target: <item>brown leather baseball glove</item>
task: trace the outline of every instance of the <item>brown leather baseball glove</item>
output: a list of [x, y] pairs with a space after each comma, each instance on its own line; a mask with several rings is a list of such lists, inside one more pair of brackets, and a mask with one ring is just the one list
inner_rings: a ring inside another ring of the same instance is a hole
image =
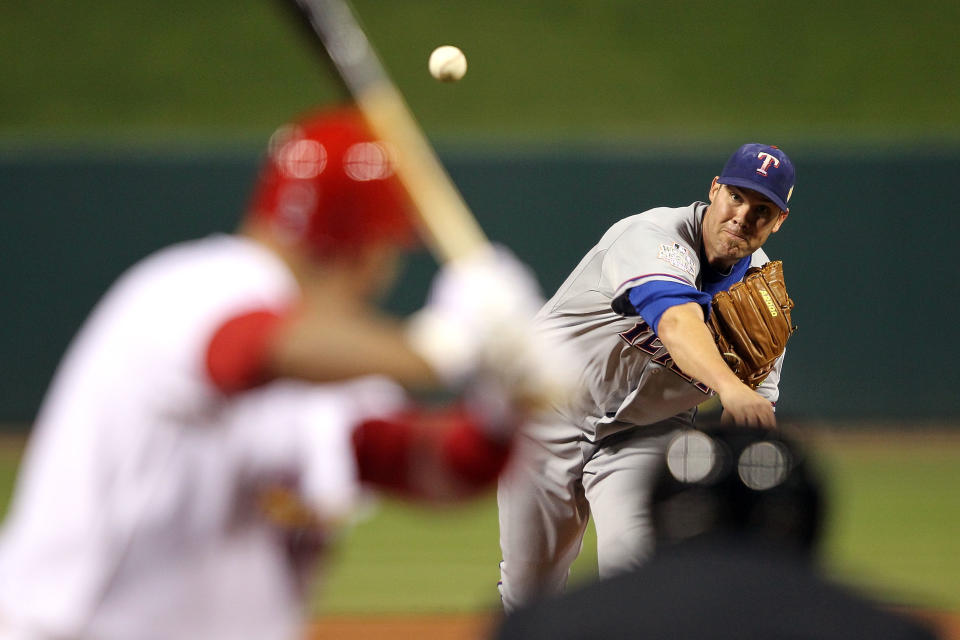
[[772, 261], [760, 267], [751, 267], [741, 282], [734, 285], [727, 291], [718, 292], [713, 298], [708, 323], [714, 335], [719, 350], [735, 374], [752, 389], [756, 389], [771, 371], [776, 360], [784, 351], [787, 340], [796, 330], [791, 321], [791, 311], [794, 304], [787, 294], [784, 283], [781, 261]]

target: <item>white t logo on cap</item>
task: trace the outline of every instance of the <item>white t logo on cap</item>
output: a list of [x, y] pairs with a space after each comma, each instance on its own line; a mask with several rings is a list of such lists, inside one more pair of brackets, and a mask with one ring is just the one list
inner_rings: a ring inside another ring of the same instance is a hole
[[768, 175], [767, 170], [772, 162], [774, 168], [778, 168], [780, 163], [779, 159], [772, 155], [766, 152], [760, 152], [757, 157], [763, 160], [762, 165], [755, 171], [759, 174], [766, 176]]

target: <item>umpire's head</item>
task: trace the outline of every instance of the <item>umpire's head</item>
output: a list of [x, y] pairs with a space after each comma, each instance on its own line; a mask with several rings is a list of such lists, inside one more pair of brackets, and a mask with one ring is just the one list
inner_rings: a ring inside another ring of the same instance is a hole
[[780, 431], [759, 428], [711, 426], [703, 429], [681, 431], [668, 447], [653, 490], [652, 513], [658, 547], [715, 534], [725, 534], [812, 554], [819, 540], [824, 506], [821, 482], [798, 443]]

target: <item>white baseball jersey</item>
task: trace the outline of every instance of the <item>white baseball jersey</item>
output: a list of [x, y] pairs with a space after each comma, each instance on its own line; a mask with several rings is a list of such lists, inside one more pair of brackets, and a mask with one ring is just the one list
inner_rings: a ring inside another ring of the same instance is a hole
[[56, 375], [38, 417], [0, 543], [0, 627], [21, 638], [177, 639], [299, 638], [304, 602], [302, 575], [309, 567], [296, 565], [288, 552], [286, 532], [264, 518], [256, 503], [259, 489], [276, 483], [293, 489], [325, 518], [337, 520], [347, 514], [360, 493], [350, 435], [361, 418], [393, 412], [406, 401], [396, 385], [373, 377], [325, 387], [282, 380], [228, 397], [211, 384], [203, 358], [212, 333], [226, 320], [249, 309], [283, 309], [299, 296], [296, 282], [283, 263], [253, 242], [231, 236], [216, 236], [165, 249], [134, 267], [115, 284], [76, 337]]
[[[676, 282], [703, 290], [704, 267], [700, 253], [702, 226], [700, 222], [707, 206], [699, 202], [683, 208], [657, 208], [623, 219], [612, 226], [586, 255], [537, 316], [540, 326], [560, 339], [572, 342], [582, 359], [580, 393], [558, 410], [569, 421], [584, 428], [591, 440], [595, 441], [625, 428], [652, 424], [690, 410], [714, 394], [709, 388], [685, 375], [672, 361], [647, 319], [637, 316], [624, 316], [611, 309], [611, 303], [635, 287], [654, 281]], [[757, 392], [773, 402], [778, 398], [779, 362]], [[766, 254], [758, 248], [749, 263], [757, 267], [769, 261]], [[730, 282], [723, 282], [723, 273], [714, 287], [726, 289], [740, 278], [732, 273]]]

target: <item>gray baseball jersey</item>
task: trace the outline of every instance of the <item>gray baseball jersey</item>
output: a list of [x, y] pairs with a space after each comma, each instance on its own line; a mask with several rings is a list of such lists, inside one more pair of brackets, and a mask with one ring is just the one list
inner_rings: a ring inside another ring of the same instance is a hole
[[[632, 288], [654, 280], [680, 282], [701, 289], [701, 220], [707, 205], [698, 202], [682, 208], [657, 208], [623, 219], [612, 226], [586, 255], [538, 315], [538, 323], [547, 331], [562, 339], [573, 343], [582, 359], [581, 393], [557, 411], [572, 423], [581, 425], [589, 438], [595, 441], [625, 428], [653, 424], [694, 408], [713, 394], [712, 390], [684, 374], [672, 361], [647, 320], [638, 316], [624, 316], [611, 309], [611, 303]], [[772, 402], [777, 400], [780, 362], [757, 391]], [[758, 266], [768, 262], [766, 254], [758, 249], [752, 256], [751, 265]]]
[[[712, 390], [686, 375], [675, 365], [653, 329], [657, 320], [617, 311], [626, 307], [617, 303], [635, 287], [660, 281], [707, 291], [728, 287], [742, 277], [749, 261], [744, 260], [727, 275], [717, 274], [701, 262], [702, 219], [708, 205], [698, 202], [679, 208], [657, 208], [623, 219], [612, 226], [582, 260], [537, 316], [538, 325], [555, 338], [574, 344], [581, 374], [577, 393], [536, 420], [520, 434], [516, 457], [498, 486], [502, 562], [500, 591], [505, 609], [509, 611], [539, 595], [559, 592], [565, 586], [570, 566], [578, 553], [591, 514], [597, 531], [599, 569], [602, 576], [640, 563], [653, 546], [647, 494], [663, 450], [675, 430], [691, 423], [697, 406], [714, 394]], [[781, 360], [757, 391], [772, 402], [777, 401]], [[769, 260], [760, 249], [750, 257], [749, 264], [758, 267]]]

